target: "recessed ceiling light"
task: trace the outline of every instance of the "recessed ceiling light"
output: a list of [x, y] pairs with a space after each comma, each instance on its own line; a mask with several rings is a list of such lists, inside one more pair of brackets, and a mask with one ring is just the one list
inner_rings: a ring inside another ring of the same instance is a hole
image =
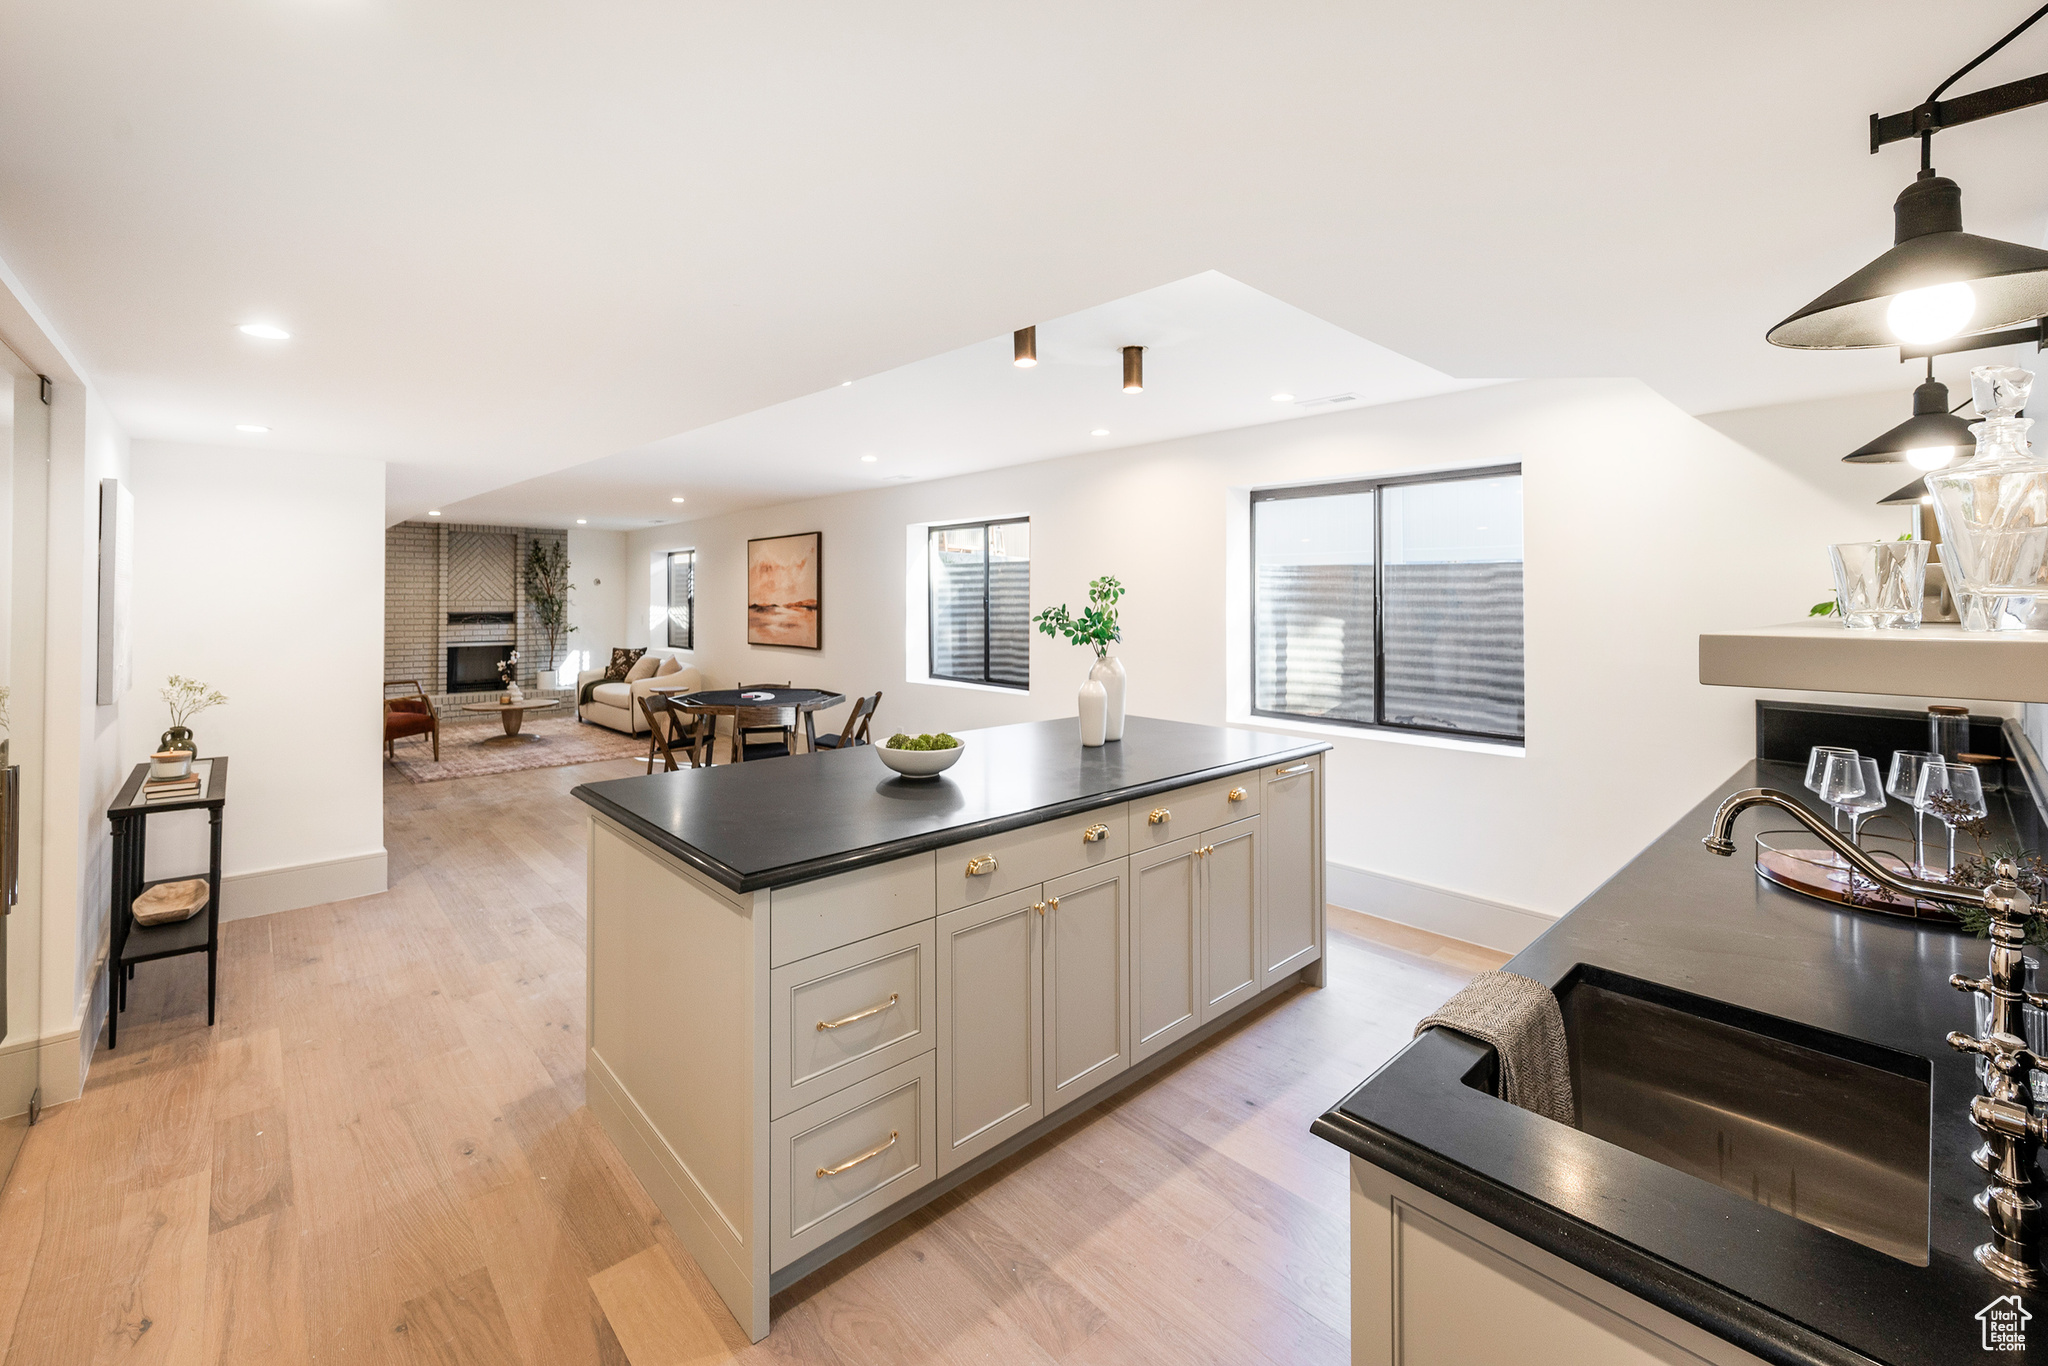
[[841, 382], [840, 387], [848, 387], [854, 382], [849, 379]]
[[1294, 394], [1284, 393], [1276, 393], [1271, 396], [1271, 401], [1276, 402], [1290, 402], [1294, 401]]
[[264, 425], [249, 423], [236, 424], [236, 430], [240, 432], [256, 434], [268, 433], [271, 429]]
[[1144, 391], [1142, 358], [1145, 347], [1132, 345], [1122, 347], [1123, 363], [1123, 393], [1138, 393]]
[[680, 504], [686, 501], [685, 497], [681, 496], [673, 496], [671, 500], [674, 503]]
[[576, 519], [576, 525], [583, 525], [587, 524], [587, 519]]
[[1100, 437], [1110, 435], [1109, 429], [1094, 429], [1091, 433], [1092, 436]]
[[430, 510], [427, 515], [431, 517], [438, 517], [443, 514], [438, 510]]
[[246, 323], [239, 326], [238, 330], [248, 336], [261, 339], [281, 341], [290, 339], [291, 335], [288, 331], [269, 323]]
[[873, 454], [863, 454], [859, 459], [864, 463], [873, 463], [877, 461], [878, 457]]

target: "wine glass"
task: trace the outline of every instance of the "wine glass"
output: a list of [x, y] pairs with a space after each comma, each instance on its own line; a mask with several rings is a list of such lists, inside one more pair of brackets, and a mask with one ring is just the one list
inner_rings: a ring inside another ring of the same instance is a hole
[[1988, 811], [1977, 770], [1972, 765], [1935, 760], [1923, 763], [1917, 789], [1918, 804], [1943, 822], [1948, 832], [1948, 855], [1947, 872], [1952, 877], [1955, 871], [1955, 831], [1958, 825], [1970, 823], [1985, 816]]
[[[1867, 797], [1861, 758], [1855, 755], [1830, 754], [1825, 758], [1820, 774], [1817, 795], [1832, 808], [1835, 814], [1835, 827], [1840, 830], [1843, 815], [1854, 810]], [[1834, 860], [1846, 867], [1845, 860]]]
[[[1853, 761], [1860, 757], [1858, 751], [1849, 748], [1817, 746], [1811, 749], [1805, 780], [1807, 789], [1819, 795], [1826, 765], [1829, 759], [1838, 757]], [[1835, 813], [1835, 829], [1841, 829], [1841, 813], [1838, 808]]]
[[1925, 811], [1918, 798], [1918, 779], [1921, 768], [1927, 761], [1941, 761], [1941, 755], [1932, 751], [1913, 751], [1899, 750], [1892, 757], [1886, 790], [1915, 810], [1913, 863], [1916, 874], [1925, 865], [1924, 834]]

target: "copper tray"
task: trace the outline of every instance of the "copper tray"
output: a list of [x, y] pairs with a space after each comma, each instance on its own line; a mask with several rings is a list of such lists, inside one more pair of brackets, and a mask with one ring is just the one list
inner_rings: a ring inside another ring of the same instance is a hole
[[[1877, 887], [1826, 848], [1798, 847], [1793, 841], [1813, 839], [1811, 832], [1802, 828], [1761, 832], [1756, 839], [1755, 867], [1760, 878], [1815, 899], [1876, 913], [1952, 925], [1962, 923], [1952, 909], [1939, 903], [1902, 897]], [[1860, 847], [1882, 866], [1909, 878], [1925, 876], [1913, 868], [1911, 838], [1870, 834], [1867, 825]]]

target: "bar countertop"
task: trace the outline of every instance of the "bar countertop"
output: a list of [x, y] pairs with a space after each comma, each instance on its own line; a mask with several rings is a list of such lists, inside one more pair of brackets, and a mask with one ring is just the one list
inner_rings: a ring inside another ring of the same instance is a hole
[[[1970, 1157], [1979, 1140], [1966, 1112], [1979, 1088], [1972, 1060], [1945, 1045], [1948, 1030], [1974, 1032], [1971, 1000], [1947, 985], [1950, 973], [1983, 974], [1989, 944], [1957, 929], [1818, 902], [1759, 880], [1752, 865], [1752, 835], [1791, 824], [1779, 813], [1751, 810], [1737, 820], [1735, 857], [1715, 858], [1700, 845], [1716, 805], [1734, 790], [1761, 785], [1808, 798], [1799, 765], [1757, 760], [1744, 768], [1506, 966], [1555, 988], [1582, 963], [1927, 1060], [1932, 1112], [1927, 1264], [1913, 1265], [1576, 1130], [1504, 1104], [1461, 1080], [1487, 1057], [1480, 1044], [1439, 1029], [1424, 1033], [1313, 1124], [1316, 1133], [1349, 1152], [1775, 1364], [1887, 1363], [1893, 1366], [1977, 1359], [1980, 1309], [2014, 1289], [1976, 1265], [1971, 1251], [1988, 1237], [1988, 1223], [1970, 1202], [1986, 1181]], [[2048, 1297], [2032, 1291], [2025, 1298], [2038, 1324], [2048, 1324]]]
[[1258, 731], [1130, 716], [1122, 740], [1092, 749], [1081, 746], [1074, 718], [958, 732], [967, 752], [935, 782], [902, 779], [886, 768], [870, 746], [580, 785], [572, 794], [621, 826], [736, 892], [807, 881], [1244, 771], [1329, 750], [1329, 743]]

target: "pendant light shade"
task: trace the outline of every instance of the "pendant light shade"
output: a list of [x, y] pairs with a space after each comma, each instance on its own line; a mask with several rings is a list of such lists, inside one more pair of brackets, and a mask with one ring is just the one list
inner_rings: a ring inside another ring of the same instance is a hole
[[2048, 251], [1962, 232], [1961, 191], [1954, 181], [1925, 170], [1895, 201], [1895, 246], [1770, 330], [1766, 340], [1780, 346], [1817, 349], [1853, 349], [1939, 341], [1958, 334], [2008, 326], [2048, 315]]
[[1137, 393], [1143, 390], [1143, 364], [1142, 357], [1144, 348], [1140, 346], [1127, 346], [1122, 348], [1123, 364], [1123, 391], [1127, 393]]
[[1014, 364], [1021, 368], [1029, 368], [1037, 365], [1036, 348], [1035, 324], [1015, 331], [1013, 335], [1014, 355]]
[[1879, 506], [1920, 504], [1930, 501], [1924, 477], [1897, 490], [1878, 501]]
[[1956, 449], [1974, 447], [1970, 421], [1951, 413], [1947, 387], [1931, 377], [1914, 390], [1913, 416], [1843, 458], [1847, 463], [1888, 463], [1909, 462], [1923, 468], [1938, 468], [1950, 462]]

